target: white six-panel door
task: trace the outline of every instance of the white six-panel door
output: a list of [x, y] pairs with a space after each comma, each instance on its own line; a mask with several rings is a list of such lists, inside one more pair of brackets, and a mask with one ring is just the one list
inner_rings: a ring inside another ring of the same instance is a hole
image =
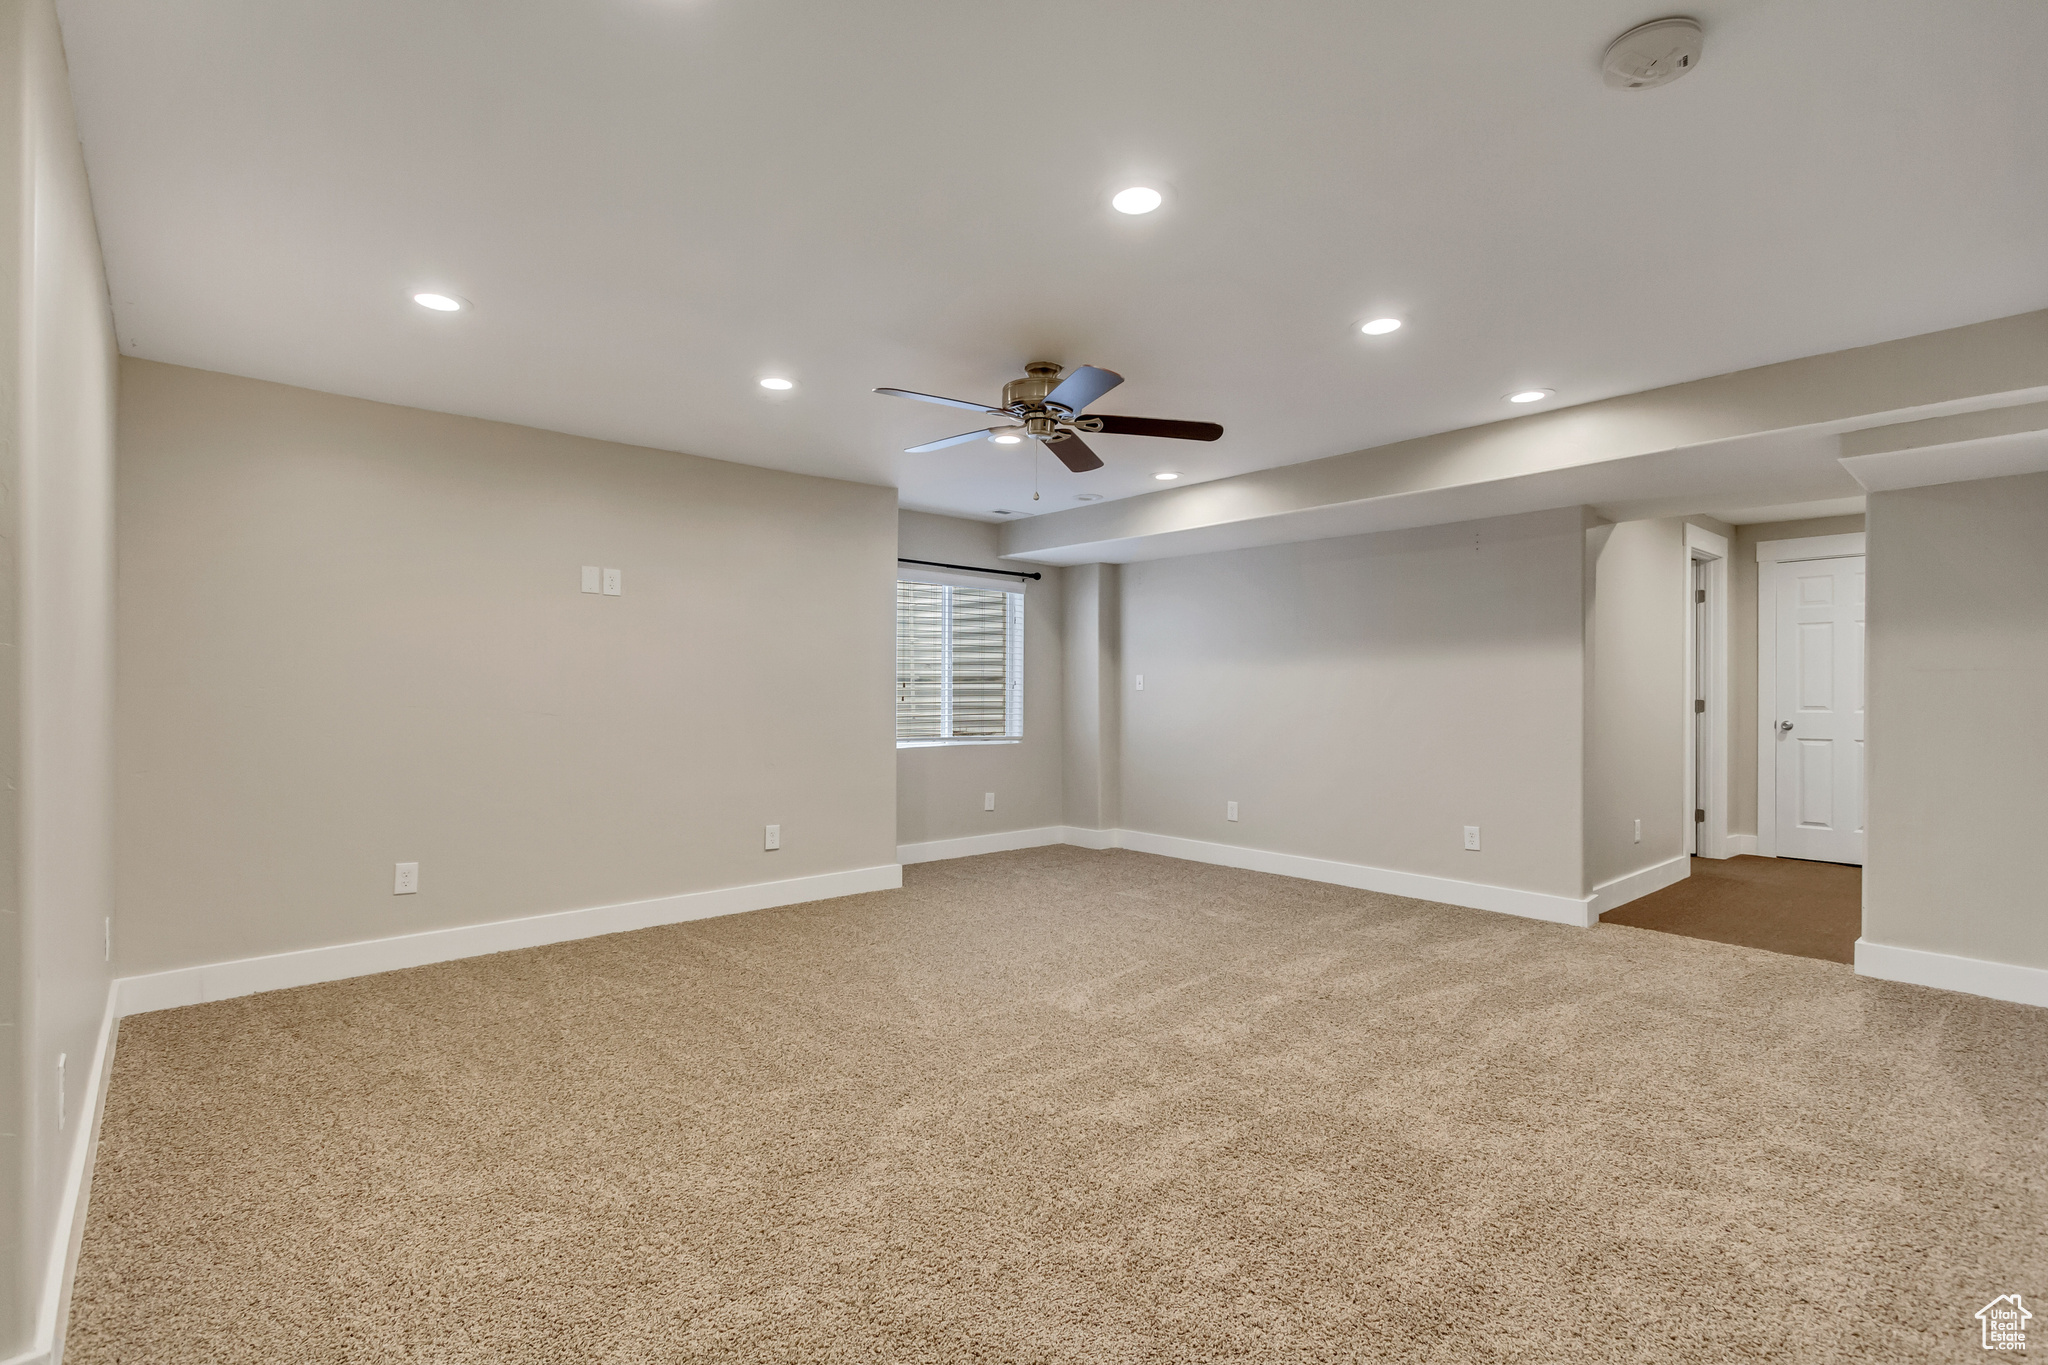
[[1776, 760], [1776, 835], [1778, 856], [1858, 864], [1864, 861], [1864, 557], [1858, 555], [1777, 565], [1776, 640], [1777, 699], [1773, 744]]

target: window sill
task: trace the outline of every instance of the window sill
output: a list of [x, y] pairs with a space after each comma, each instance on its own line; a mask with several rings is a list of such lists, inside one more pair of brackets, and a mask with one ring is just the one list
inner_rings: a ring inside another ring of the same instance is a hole
[[1021, 743], [1021, 737], [994, 737], [990, 738], [965, 738], [895, 741], [898, 749], [914, 748], [1001, 745], [1012, 745]]

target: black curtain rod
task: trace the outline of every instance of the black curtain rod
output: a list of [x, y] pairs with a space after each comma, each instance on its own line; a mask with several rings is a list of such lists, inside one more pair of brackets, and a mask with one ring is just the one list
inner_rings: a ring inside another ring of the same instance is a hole
[[1031, 572], [987, 570], [979, 567], [903, 558], [899, 557], [897, 563], [961, 570], [998, 576], [1015, 576], [1021, 579], [1038, 580], [1042, 578], [1042, 573]]

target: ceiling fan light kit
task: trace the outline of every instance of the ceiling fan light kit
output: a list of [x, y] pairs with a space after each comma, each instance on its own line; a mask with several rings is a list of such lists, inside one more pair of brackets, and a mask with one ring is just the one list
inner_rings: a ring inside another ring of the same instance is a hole
[[1071, 472], [1080, 473], [1103, 467], [1103, 462], [1081, 437], [1100, 433], [1208, 441], [1219, 439], [1224, 429], [1215, 423], [1104, 415], [1082, 415], [1084, 409], [1124, 381], [1120, 374], [1085, 364], [1063, 374], [1061, 365], [1049, 362], [1031, 362], [1024, 377], [1005, 384], [1000, 407], [892, 388], [876, 388], [875, 393], [970, 410], [1009, 419], [1009, 424], [976, 430], [905, 449], [915, 455], [983, 439], [1010, 445], [1024, 438], [1044, 443]]

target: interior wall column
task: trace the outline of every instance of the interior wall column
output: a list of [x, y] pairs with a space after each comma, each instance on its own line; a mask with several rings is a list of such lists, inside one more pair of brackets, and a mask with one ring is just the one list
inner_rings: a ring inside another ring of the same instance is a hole
[[1062, 576], [1065, 641], [1065, 709], [1064, 804], [1066, 825], [1092, 829], [1116, 828], [1121, 818], [1120, 772], [1121, 730], [1120, 576], [1115, 564], [1092, 564], [1067, 568]]

